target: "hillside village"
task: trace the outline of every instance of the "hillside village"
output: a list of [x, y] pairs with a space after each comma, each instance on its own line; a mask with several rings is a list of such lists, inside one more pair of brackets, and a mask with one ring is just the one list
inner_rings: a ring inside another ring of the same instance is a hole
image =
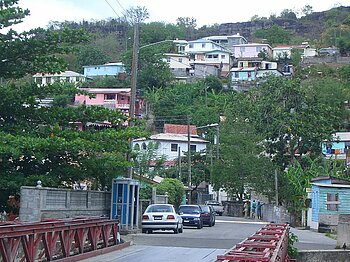
[[[4, 53], [0, 58], [4, 65], [0, 72], [3, 102], [0, 106], [0, 167], [4, 192], [0, 199], [1, 208], [14, 216], [18, 216], [18, 206], [9, 204], [7, 198], [18, 201], [20, 185], [36, 186], [58, 187], [102, 191], [111, 189], [111, 180], [117, 177], [136, 178], [141, 182], [141, 196], [147, 199], [153, 197], [150, 189], [172, 179], [180, 183], [184, 192], [181, 202], [203, 204], [208, 200], [216, 200], [226, 205], [227, 215], [243, 216], [243, 204], [258, 200], [265, 203], [265, 219], [287, 221], [292, 224], [318, 230], [336, 232], [340, 215], [350, 215], [348, 166], [350, 162], [349, 87], [350, 68], [349, 43], [319, 47], [314, 41], [301, 41], [297, 43], [268, 43], [264, 36], [249, 42], [247, 37], [226, 24], [220, 27], [226, 29], [225, 33], [200, 37], [193, 39], [180, 36], [161, 38], [130, 49], [126, 42], [125, 54], [112, 61], [94, 59], [74, 70], [70, 58], [79, 56], [64, 45], [73, 39], [62, 40], [63, 47], [47, 53], [24, 57], [20, 66]], [[49, 70], [61, 53], [67, 64], [59, 69]], [[173, 194], [159, 187], [158, 195]], [[84, 41], [77, 40], [80, 50], [84, 50]], [[349, 31], [349, 14], [343, 26]], [[135, 66], [132, 54], [140, 55]], [[18, 49], [12, 56], [24, 55]], [[253, 39], [251, 31], [248, 39]]]

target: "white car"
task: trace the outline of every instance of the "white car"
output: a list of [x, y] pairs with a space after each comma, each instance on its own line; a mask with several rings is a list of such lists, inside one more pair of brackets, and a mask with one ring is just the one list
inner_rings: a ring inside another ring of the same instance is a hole
[[155, 230], [173, 230], [175, 234], [183, 232], [183, 227], [182, 220], [181, 216], [177, 214], [173, 205], [167, 204], [153, 204], [148, 206], [144, 213], [142, 217], [142, 233], [147, 233], [145, 232], [151, 233]]

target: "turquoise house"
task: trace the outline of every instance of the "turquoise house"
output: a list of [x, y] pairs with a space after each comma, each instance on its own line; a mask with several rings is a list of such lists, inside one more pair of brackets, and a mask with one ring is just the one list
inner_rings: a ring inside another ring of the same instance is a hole
[[316, 230], [320, 230], [320, 228], [328, 228], [332, 230], [336, 230], [337, 229], [339, 214], [350, 214], [350, 181], [345, 180], [329, 176], [330, 177], [318, 177], [311, 180], [312, 189], [311, 192], [311, 219], [310, 228]]
[[107, 64], [99, 65], [95, 65], [83, 66], [84, 72], [84, 76], [87, 77], [107, 76], [119, 76], [119, 74], [121, 74], [125, 73], [125, 68], [123, 64], [121, 63], [105, 63]]

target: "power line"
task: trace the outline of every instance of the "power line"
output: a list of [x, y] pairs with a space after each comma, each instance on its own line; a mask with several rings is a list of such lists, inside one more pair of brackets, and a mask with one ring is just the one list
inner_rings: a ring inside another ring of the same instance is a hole
[[127, 12], [125, 8], [123, 7], [119, 1], [120, 0], [116, 0], [116, 1], [120, 7], [121, 7], [124, 12]]
[[119, 19], [120, 17], [120, 16], [115, 10], [112, 6], [108, 1], [109, 0], [105, 0], [105, 1], [117, 16]]

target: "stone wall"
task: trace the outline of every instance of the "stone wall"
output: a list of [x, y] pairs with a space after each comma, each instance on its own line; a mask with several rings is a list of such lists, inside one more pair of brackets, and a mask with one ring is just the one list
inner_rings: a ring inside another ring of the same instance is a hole
[[[345, 244], [348, 250], [349, 248], [350, 250], [350, 214], [343, 214], [339, 215], [339, 218], [337, 230], [337, 247], [342, 248], [344, 245]], [[349, 256], [349, 261], [350, 259], [350, 254]]]
[[241, 203], [233, 202], [229, 201], [225, 201], [224, 203], [223, 201], [224, 207], [224, 214], [229, 216], [238, 217], [243, 217], [243, 204]]
[[346, 250], [347, 251], [341, 250], [306, 250], [304, 251], [300, 251], [296, 260], [296, 261], [301, 262], [321, 262], [319, 261], [326, 262], [336, 262], [334, 261], [341, 262], [349, 262], [350, 260], [350, 251]]
[[321, 57], [307, 57], [303, 58], [302, 63], [301, 61], [301, 66], [305, 66], [321, 64], [326, 64], [345, 65], [350, 64], [350, 57], [332, 56], [323, 56]]
[[111, 197], [111, 193], [102, 191], [71, 190], [69, 189], [43, 188], [29, 187], [21, 187], [21, 203], [19, 218], [22, 221], [39, 221], [46, 218], [53, 218], [58, 219], [81, 216], [110, 216]]

